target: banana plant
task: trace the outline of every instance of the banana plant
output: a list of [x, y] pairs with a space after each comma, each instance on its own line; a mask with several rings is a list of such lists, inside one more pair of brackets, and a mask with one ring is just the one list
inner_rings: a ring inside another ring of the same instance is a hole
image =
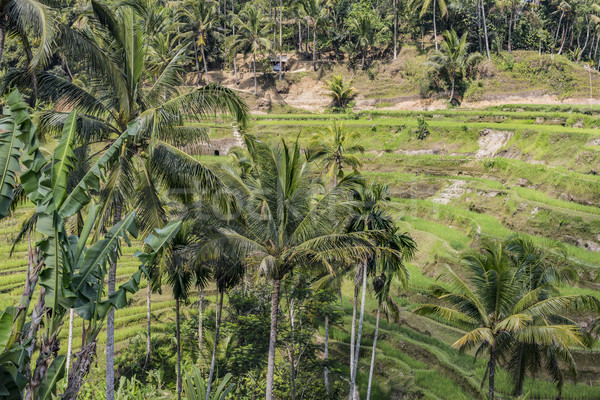
[[[36, 230], [42, 237], [29, 252], [27, 276], [19, 306], [0, 312], [0, 399], [20, 399], [25, 392], [25, 399], [50, 399], [57, 395], [57, 384], [64, 376], [66, 361], [65, 356], [57, 356], [60, 345], [58, 337], [65, 316], [72, 307], [88, 324], [84, 342], [70, 373], [69, 385], [61, 398], [76, 398], [82, 382], [89, 369], [95, 352], [97, 337], [108, 311], [113, 307], [118, 309], [127, 305], [127, 293], [136, 293], [144, 268], [144, 253], [140, 253], [141, 267], [113, 294], [105, 297], [104, 284], [108, 263], [121, 256], [121, 242], [130, 245], [130, 237], [138, 237], [134, 211], [127, 215], [102, 238], [91, 245], [86, 245], [95, 224], [98, 211], [92, 201], [93, 193], [99, 191], [106, 178], [106, 173], [119, 158], [119, 149], [126, 137], [134, 135], [137, 128], [132, 124], [95, 163], [70, 193], [67, 189], [67, 178], [73, 167], [74, 156], [73, 149], [77, 134], [76, 116], [73, 112], [67, 117], [60, 140], [50, 159], [44, 157], [26, 106], [17, 90], [7, 97], [4, 115], [0, 122], [0, 220], [8, 214], [16, 191], [19, 187], [34, 205], [37, 219]], [[65, 227], [65, 219], [79, 212], [85, 215], [85, 223], [79, 236], [69, 234]], [[37, 282], [40, 287], [38, 300], [30, 314], [29, 310]], [[30, 362], [34, 347], [40, 350], [33, 369]], [[163, 241], [162, 232], [157, 232], [159, 242]]]
[[215, 380], [213, 388], [214, 391], [207, 393], [207, 385], [200, 372], [196, 366], [191, 366], [190, 370], [185, 372], [183, 389], [188, 400], [203, 400], [207, 398], [211, 400], [225, 400], [230, 391], [234, 388], [234, 384], [229, 382], [233, 377], [231, 373], [227, 373], [220, 381]]

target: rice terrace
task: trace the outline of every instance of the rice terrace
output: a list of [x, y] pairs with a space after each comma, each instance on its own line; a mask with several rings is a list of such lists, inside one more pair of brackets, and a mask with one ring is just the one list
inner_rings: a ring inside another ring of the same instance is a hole
[[600, 400], [600, 22], [600, 4], [595, 0], [545, 1], [497, 0], [230, 0], [13, 0], [0, 4], [0, 248], [0, 399], [324, 400], [328, 399], [421, 400]]

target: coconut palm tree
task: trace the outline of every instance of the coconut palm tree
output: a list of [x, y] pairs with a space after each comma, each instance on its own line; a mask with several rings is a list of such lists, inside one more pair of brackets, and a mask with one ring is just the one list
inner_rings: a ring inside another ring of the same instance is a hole
[[263, 52], [270, 50], [272, 44], [268, 38], [270, 31], [270, 24], [267, 19], [262, 13], [259, 8], [253, 7], [247, 7], [236, 20], [236, 24], [238, 28], [238, 33], [230, 38], [230, 51], [233, 56], [240, 52], [245, 54], [252, 53], [252, 60], [254, 80], [254, 96], [258, 95], [257, 85], [256, 62], [256, 57]]
[[325, 0], [305, 0], [301, 2], [301, 6], [305, 12], [307, 21], [313, 28], [313, 67], [316, 72], [317, 67], [316, 63], [317, 47], [317, 28], [320, 22], [325, 18], [326, 14], [326, 4]]
[[467, 68], [481, 59], [480, 53], [468, 53], [468, 44], [466, 41], [466, 32], [459, 38], [454, 30], [446, 31], [443, 34], [445, 40], [442, 42], [441, 49], [431, 53], [426, 64], [437, 70], [447, 74], [451, 82], [451, 88], [450, 101], [454, 99], [455, 82], [458, 77], [463, 78], [466, 74]]
[[218, 4], [212, 0], [186, 0], [182, 11], [188, 22], [192, 26], [191, 35], [191, 42], [192, 40], [199, 85], [201, 80], [200, 66], [198, 61], [200, 56], [203, 62], [204, 70], [206, 78], [206, 84], [210, 83], [209, 79], [207, 61], [205, 51], [208, 35], [212, 30], [216, 28], [217, 20], [215, 17]]
[[299, 264], [306, 263], [333, 272], [335, 262], [348, 262], [365, 257], [373, 251], [370, 239], [363, 233], [345, 233], [341, 232], [348, 210], [345, 200], [355, 180], [350, 177], [344, 180], [331, 190], [321, 196], [315, 197], [322, 189], [306, 158], [302, 154], [297, 140], [291, 147], [284, 142], [277, 147], [270, 147], [263, 143], [247, 138], [252, 167], [245, 179], [241, 179], [235, 173], [224, 171], [220, 174], [230, 193], [237, 197], [238, 218], [232, 219], [218, 229], [219, 235], [206, 242], [203, 250], [215, 258], [227, 254], [241, 258], [245, 264], [259, 267], [259, 271], [272, 282], [271, 316], [266, 389], [266, 399], [271, 400], [273, 396], [273, 386], [279, 302], [281, 283]]
[[210, 368], [207, 383], [207, 395], [205, 400], [210, 400], [209, 397], [215, 371], [217, 352], [219, 344], [219, 338], [222, 315], [223, 298], [225, 293], [237, 285], [243, 276], [244, 272], [243, 265], [238, 258], [223, 257], [213, 262], [213, 274], [217, 289], [217, 304], [215, 326], [215, 330]]
[[337, 186], [338, 178], [344, 178], [344, 167], [351, 167], [357, 173], [357, 168], [361, 166], [360, 160], [352, 153], [363, 152], [364, 148], [361, 145], [354, 143], [360, 136], [357, 132], [347, 132], [344, 128], [343, 124], [335, 122], [328, 128], [328, 134], [316, 134], [311, 138], [310, 147], [310, 158], [313, 160], [321, 160], [324, 164], [324, 169], [327, 177], [333, 180], [333, 186]]
[[332, 99], [335, 107], [345, 108], [355, 95], [355, 88], [351, 86], [351, 82], [346, 83], [344, 78], [341, 73], [340, 75], [334, 75], [330, 81], [326, 81], [328, 87], [330, 91], [328, 94]]
[[380, 274], [373, 279], [373, 287], [378, 303], [371, 361], [366, 400], [370, 399], [375, 360], [380, 318], [382, 307], [390, 319], [389, 314], [395, 315], [397, 320], [399, 316], [399, 307], [393, 298], [390, 293], [392, 283], [396, 277], [402, 288], [407, 288], [409, 277], [409, 273], [404, 262], [409, 260], [413, 257], [416, 250], [416, 244], [410, 236], [399, 232], [397, 228], [393, 227], [391, 231], [386, 234], [385, 246], [390, 248], [402, 254], [402, 258], [385, 256], [377, 258], [376, 268]]
[[[40, 95], [67, 108], [78, 110], [78, 141], [82, 147], [93, 145], [99, 147], [101, 155], [114, 142], [117, 135], [126, 130], [131, 131], [120, 150], [119, 161], [112, 166], [107, 182], [101, 193], [102, 201], [100, 219], [101, 227], [120, 222], [124, 207], [137, 209], [141, 228], [146, 230], [162, 226], [165, 221], [165, 213], [157, 191], [157, 184], [175, 188], [179, 197], [189, 196], [192, 182], [198, 177], [214, 190], [214, 180], [209, 170], [179, 149], [178, 145], [195, 142], [205, 137], [205, 131], [184, 125], [184, 117], [200, 118], [214, 112], [229, 112], [241, 123], [246, 119], [247, 109], [242, 100], [232, 91], [215, 84], [180, 93], [178, 89], [185, 59], [185, 48], [177, 52], [148, 87], [148, 56], [145, 45], [146, 35], [143, 22], [133, 8], [126, 6], [114, 10], [96, 1], [92, 1], [92, 13], [89, 18], [90, 29], [71, 29], [63, 33], [62, 38], [66, 53], [75, 57], [96, 76], [89, 91], [77, 83], [46, 72], [39, 74]], [[114, 314], [111, 310], [107, 320], [107, 398], [114, 399]], [[69, 113], [52, 110], [40, 114], [40, 129], [51, 132], [61, 128]], [[116, 264], [112, 263], [109, 272], [108, 291], [115, 292]], [[5, 77], [10, 82], [27, 85], [27, 79], [19, 75]]]
[[[353, 212], [350, 220], [346, 228], [348, 232], [390, 231], [394, 227], [390, 217], [386, 212], [383, 206], [385, 202], [390, 200], [388, 186], [374, 182], [369, 184], [356, 187], [352, 192], [353, 206]], [[350, 378], [350, 389], [349, 400], [354, 399], [356, 388], [356, 377], [363, 325], [368, 271], [373, 271], [375, 258], [367, 257], [362, 259], [358, 266], [354, 280], [355, 286], [354, 295], [352, 325], [351, 329]], [[362, 285], [361, 303], [358, 324], [358, 330], [356, 325], [358, 297]], [[399, 257], [398, 253], [392, 253], [392, 257]]]
[[[434, 33], [435, 49], [438, 50], [437, 28], [436, 15], [436, 8], [440, 13], [442, 17], [449, 15], [447, 7], [445, 0], [422, 0], [420, 15], [419, 15], [421, 19], [428, 11], [431, 6], [433, 27]], [[413, 5], [418, 6], [414, 2]]]
[[361, 51], [362, 58], [361, 65], [361, 69], [364, 69], [365, 65], [365, 60], [367, 51], [369, 47], [373, 44], [374, 40], [374, 36], [375, 32], [373, 26], [371, 16], [369, 13], [365, 13], [356, 18], [354, 18], [351, 23], [352, 28], [356, 31], [357, 37], [357, 44]]
[[462, 351], [477, 347], [477, 355], [487, 350], [489, 357], [486, 373], [489, 379], [488, 392], [488, 399], [493, 400], [495, 396], [495, 372], [500, 358], [508, 348], [508, 344], [515, 343], [531, 345], [552, 346], [558, 354], [569, 354], [570, 347], [585, 345], [580, 330], [575, 324], [554, 321], [558, 314], [569, 310], [591, 308], [595, 310], [600, 309], [600, 301], [594, 297], [586, 295], [548, 296], [543, 295], [550, 289], [546, 284], [530, 290], [527, 284], [529, 277], [525, 268], [519, 268], [513, 263], [504, 243], [487, 240], [483, 244], [480, 251], [473, 251], [463, 255], [463, 261], [469, 272], [468, 281], [461, 278], [449, 267], [444, 275], [447, 284], [434, 286], [434, 293], [448, 305], [426, 304], [416, 308], [415, 313], [422, 315], [434, 315], [454, 325], [464, 328], [467, 332], [452, 345]]

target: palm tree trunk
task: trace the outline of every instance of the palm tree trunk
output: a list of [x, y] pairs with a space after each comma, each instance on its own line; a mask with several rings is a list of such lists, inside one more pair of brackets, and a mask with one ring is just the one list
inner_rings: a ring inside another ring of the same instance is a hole
[[176, 384], [177, 392], [177, 396], [178, 400], [181, 400], [182, 385], [181, 366], [181, 353], [180, 330], [180, 302], [178, 298], [176, 298], [176, 335], [177, 357], [177, 380]]
[[276, 279], [273, 283], [272, 297], [271, 301], [270, 332], [269, 344], [268, 363], [267, 371], [266, 394], [266, 400], [273, 400], [273, 395], [274, 365], [275, 361], [275, 350], [277, 334], [277, 323], [278, 317], [279, 297], [281, 280]]
[[327, 365], [329, 352], [329, 317], [325, 315], [325, 332], [324, 355], [324, 361], [326, 365], [325, 364], [324, 373], [324, 384], [326, 391], [326, 392], [329, 396], [329, 384], [328, 369]]
[[[561, 46], [558, 53], [559, 55], [562, 53], [564, 46], [566, 40], [567, 32], [566, 33], [567, 28], [566, 26], [563, 26], [563, 30], [562, 41]], [[567, 26], [568, 26], [568, 20], [567, 22]]]
[[313, 68], [316, 72], [317, 69], [316, 62], [316, 43], [317, 45], [316, 37], [316, 21], [313, 25]]
[[[232, 26], [232, 34], [235, 35], [235, 23], [234, 19], [235, 15], [235, 0], [232, 0], [231, 4], [232, 4], [231, 18], [232, 18], [231, 24]], [[237, 70], [237, 53], [234, 53], [233, 58], [234, 73], [236, 85], [239, 85], [239, 82]]]
[[562, 21], [563, 18], [565, 13], [563, 10], [559, 19], [555, 36], [555, 43], [558, 39], [558, 36], [559, 34]]
[[358, 362], [360, 351], [360, 345], [363, 326], [364, 320], [364, 313], [366, 296], [367, 268], [366, 262], [363, 266], [361, 305], [357, 335], [356, 336], [356, 343], [355, 348], [354, 363], [352, 367], [351, 375], [350, 392], [349, 399], [352, 400], [355, 398], [356, 386], [356, 378]]
[[350, 372], [352, 375], [352, 370], [354, 363], [354, 356], [356, 332], [356, 325], [357, 311], [359, 290], [359, 282], [355, 282], [354, 292], [353, 311], [351, 329], [351, 335], [350, 358]]
[[219, 292], [217, 295], [217, 306], [216, 313], [215, 334], [213, 343], [213, 347], [211, 363], [208, 381], [207, 383], [206, 400], [210, 400], [212, 382], [214, 375], [215, 368], [216, 362], [216, 355], [218, 346], [220, 329], [222, 309], [224, 292], [220, 292], [220, 299], [219, 296]]
[[397, 43], [398, 23], [398, 22], [397, 1], [398, 0], [394, 0], [393, 2], [394, 22], [394, 34], [393, 41], [394, 51], [393, 60], [397, 59]]
[[587, 25], [586, 38], [584, 44], [578, 56], [577, 61], [580, 61], [583, 54], [587, 47], [589, 39], [590, 28], [590, 24], [589, 21]]
[[253, 64], [254, 82], [254, 95], [257, 96], [257, 83], [256, 66], [255, 53], [253, 53]]
[[146, 370], [149, 366], [151, 355], [151, 286], [152, 286], [150, 281], [148, 281], [146, 297], [147, 315], [147, 353], [143, 369]]
[[436, 52], [438, 49], [437, 30], [436, 21], [436, 0], [433, 0], [433, 20], [434, 36], [435, 46]]
[[[106, 400], [114, 400], [114, 307], [111, 308], [107, 316], [107, 331], [106, 354]], [[110, 262], [108, 278], [108, 296], [115, 292], [117, 260], [117, 250], [115, 247], [115, 256]], [[115, 212], [113, 220], [113, 225], [116, 225], [121, 219], [122, 207], [123, 205], [121, 199], [117, 199], [115, 206]]]
[[365, 61], [365, 47], [363, 47], [362, 50], [362, 54], [361, 69], [364, 69]]
[[290, 304], [289, 310], [290, 332], [290, 338], [291, 350], [289, 351], [290, 371], [290, 400], [295, 400], [296, 396], [296, 369], [295, 352], [295, 348], [294, 327], [295, 329], [294, 320], [294, 300], [292, 297], [289, 302]]
[[204, 50], [204, 46], [203, 44], [200, 48], [203, 61], [204, 68], [206, 77], [206, 84], [209, 84], [210, 82], [208, 72], [207, 63]]
[[299, 52], [302, 52], [302, 26], [300, 18], [298, 21], [298, 36], [299, 44], [298, 46]]
[[202, 354], [201, 356], [203, 345], [203, 313], [204, 291], [204, 287], [199, 287], [199, 304], [198, 313], [199, 311], [198, 320], [198, 341], [199, 355], [199, 359], [200, 361]]
[[74, 310], [72, 307], [69, 312], [69, 324], [68, 345], [67, 354], [66, 369], [67, 385], [68, 383], [68, 377], [70, 368], [72, 351], [73, 334], [74, 316]]
[[199, 55], [197, 43], [196, 39], [194, 37], [194, 46], [195, 60], [198, 83], [198, 86], [200, 86], [202, 80], [201, 75], [201, 71], [199, 61]]
[[509, 16], [508, 31], [508, 38], [507, 49], [510, 54], [511, 52], [511, 38], [512, 34], [513, 16], [513, 11], [512, 8]]
[[454, 97], [455, 81], [455, 77], [453, 73], [451, 81], [451, 91], [450, 100], [452, 103], [452, 101]]
[[282, 78], [282, 67], [283, 69], [282, 62], [282, 19], [283, 9], [282, 0], [280, 0], [279, 21], [279, 79], [281, 82]]
[[0, 68], [2, 64], [2, 59], [5, 42], [6, 34], [7, 15], [3, 14], [0, 18]]
[[495, 345], [493, 342], [490, 348], [490, 357], [488, 365], [489, 381], [489, 387], [488, 400], [494, 400], [495, 387], [494, 389], [495, 382], [496, 357]]
[[374, 368], [376, 353], [376, 349], [378, 334], [379, 325], [380, 319], [381, 301], [379, 301], [377, 311], [376, 323], [373, 342], [373, 346], [369, 376], [367, 393], [366, 400], [369, 400], [370, 398], [372, 384], [372, 380]]
[[487, 55], [488, 60], [491, 60], [490, 52], [489, 48], [489, 44], [487, 26], [486, 17], [484, 3], [485, 0], [480, 0], [481, 2], [481, 8], [482, 16], [484, 31], [485, 42]]

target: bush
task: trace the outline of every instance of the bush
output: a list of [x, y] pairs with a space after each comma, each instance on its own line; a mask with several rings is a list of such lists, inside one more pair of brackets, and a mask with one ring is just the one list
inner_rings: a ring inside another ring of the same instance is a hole
[[420, 140], [424, 140], [430, 133], [428, 125], [424, 117], [420, 117], [419, 119], [418, 117], [418, 125], [416, 129], [417, 138]]

